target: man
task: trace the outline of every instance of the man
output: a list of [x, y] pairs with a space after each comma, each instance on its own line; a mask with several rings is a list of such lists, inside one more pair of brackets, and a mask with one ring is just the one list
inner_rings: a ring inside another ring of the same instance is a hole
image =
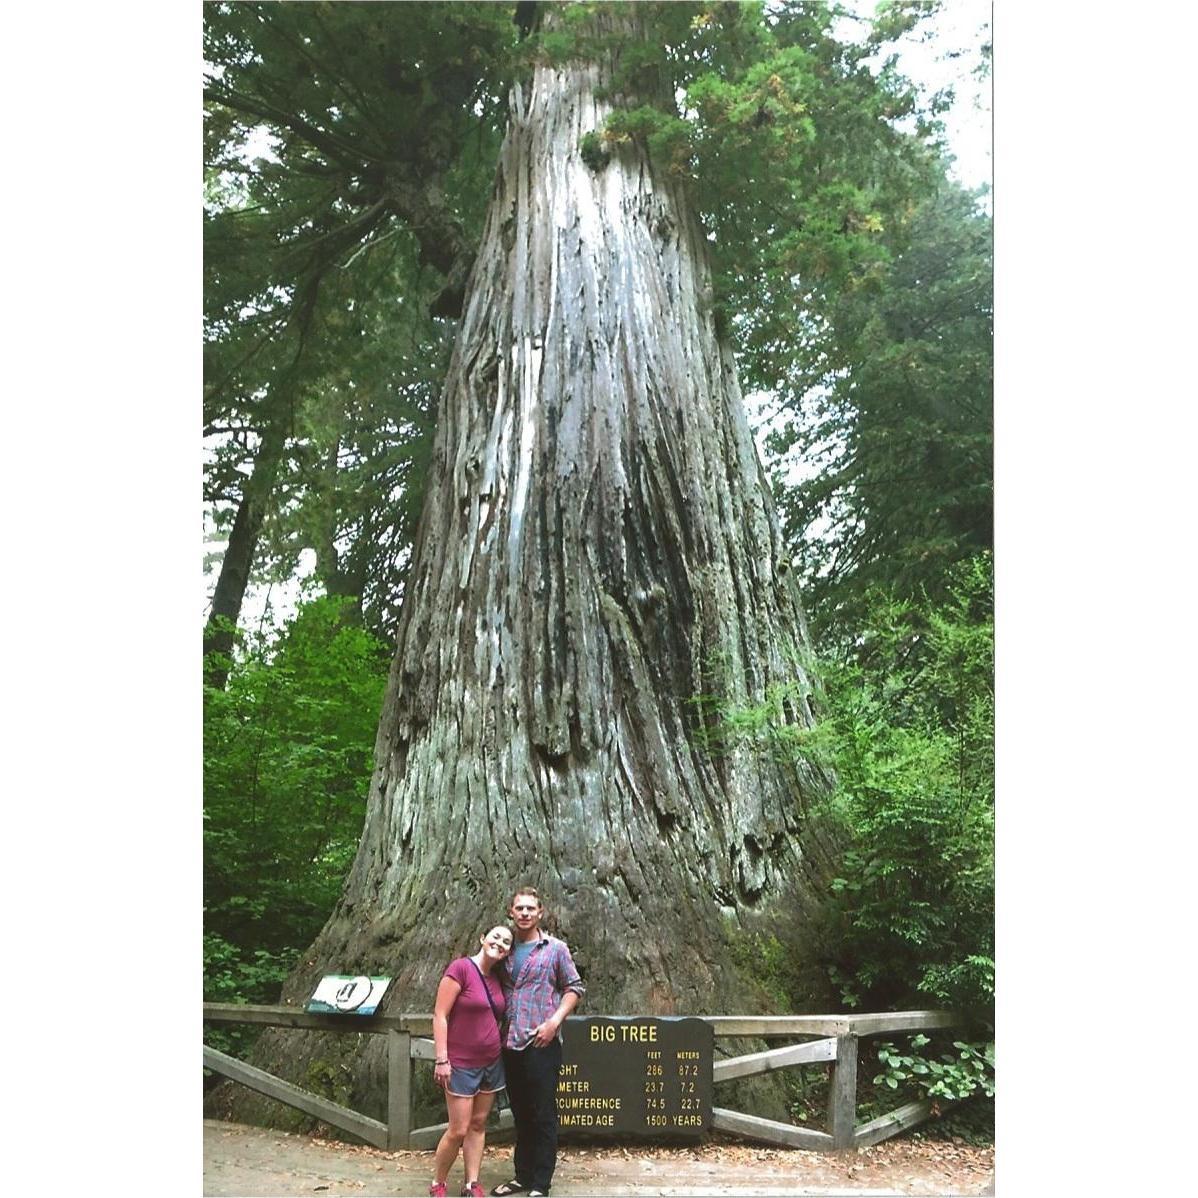
[[566, 944], [542, 931], [540, 925], [546, 911], [535, 889], [522, 885], [512, 896], [509, 913], [515, 927], [514, 946], [501, 976], [507, 1001], [507, 1019], [503, 1053], [508, 1095], [515, 1123], [514, 1178], [492, 1190], [492, 1195], [548, 1195], [556, 1163], [558, 1128], [556, 1090], [562, 1058], [561, 1025], [586, 992]]

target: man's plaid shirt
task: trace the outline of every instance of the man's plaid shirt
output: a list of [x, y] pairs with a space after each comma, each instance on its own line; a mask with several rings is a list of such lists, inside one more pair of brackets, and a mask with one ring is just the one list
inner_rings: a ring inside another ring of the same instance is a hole
[[507, 1001], [505, 1047], [512, 1049], [524, 1049], [531, 1042], [536, 1027], [554, 1014], [564, 993], [570, 990], [582, 997], [586, 991], [566, 943], [542, 932], [516, 977], [510, 977], [510, 965], [505, 963], [500, 978]]

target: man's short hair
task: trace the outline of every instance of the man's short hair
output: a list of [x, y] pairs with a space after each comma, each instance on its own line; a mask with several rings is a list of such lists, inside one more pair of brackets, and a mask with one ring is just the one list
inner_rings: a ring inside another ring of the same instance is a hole
[[514, 905], [517, 898], [521, 896], [530, 896], [536, 899], [539, 907], [543, 908], [545, 904], [535, 887], [529, 886], [519, 886], [513, 891], [509, 901], [509, 908]]

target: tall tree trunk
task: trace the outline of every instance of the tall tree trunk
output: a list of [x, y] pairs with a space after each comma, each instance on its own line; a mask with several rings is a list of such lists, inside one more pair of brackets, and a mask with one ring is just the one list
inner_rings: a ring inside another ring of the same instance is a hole
[[267, 507], [286, 445], [286, 431], [282, 420], [272, 420], [264, 427], [251, 474], [246, 480], [222, 562], [204, 635], [205, 684], [223, 690], [229, 671], [224, 664], [234, 645], [234, 632], [244, 598]]
[[[595, 93], [610, 76], [609, 64], [537, 68], [526, 102], [518, 93], [444, 391], [428, 486], [380, 728], [362, 841], [341, 901], [284, 989], [285, 1001], [302, 1002], [324, 972], [391, 973], [388, 1010], [428, 1010], [444, 962], [504, 915], [509, 888], [523, 880], [543, 888], [589, 988], [584, 1009], [598, 1013], [739, 1012], [771, 1008], [737, 939], [801, 920], [821, 889], [818, 856], [806, 842], [806, 809], [829, 785], [817, 768], [738, 745], [713, 753], [697, 696], [754, 704], [803, 678], [806, 630], [743, 406], [732, 355], [717, 339], [703, 232], [680, 183], [629, 147], [596, 174], [579, 157], [582, 136], [600, 128], [611, 107]], [[286, 1032], [264, 1036], [257, 1058], [291, 1076], [311, 1076], [313, 1064], [346, 1053], [348, 1039]], [[352, 1049], [353, 1099], [380, 1111], [382, 1060], [370, 1045]], [[783, 718], [800, 727], [812, 722], [807, 699], [788, 688]]]

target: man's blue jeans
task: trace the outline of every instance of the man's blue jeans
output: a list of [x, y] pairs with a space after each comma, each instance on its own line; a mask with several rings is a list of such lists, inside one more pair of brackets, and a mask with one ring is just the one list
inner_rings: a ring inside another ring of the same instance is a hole
[[561, 1041], [555, 1040], [544, 1048], [531, 1047], [521, 1050], [503, 1049], [503, 1059], [509, 1100], [515, 1125], [514, 1175], [523, 1186], [548, 1194], [556, 1164], [558, 1131], [556, 1091], [562, 1059]]

